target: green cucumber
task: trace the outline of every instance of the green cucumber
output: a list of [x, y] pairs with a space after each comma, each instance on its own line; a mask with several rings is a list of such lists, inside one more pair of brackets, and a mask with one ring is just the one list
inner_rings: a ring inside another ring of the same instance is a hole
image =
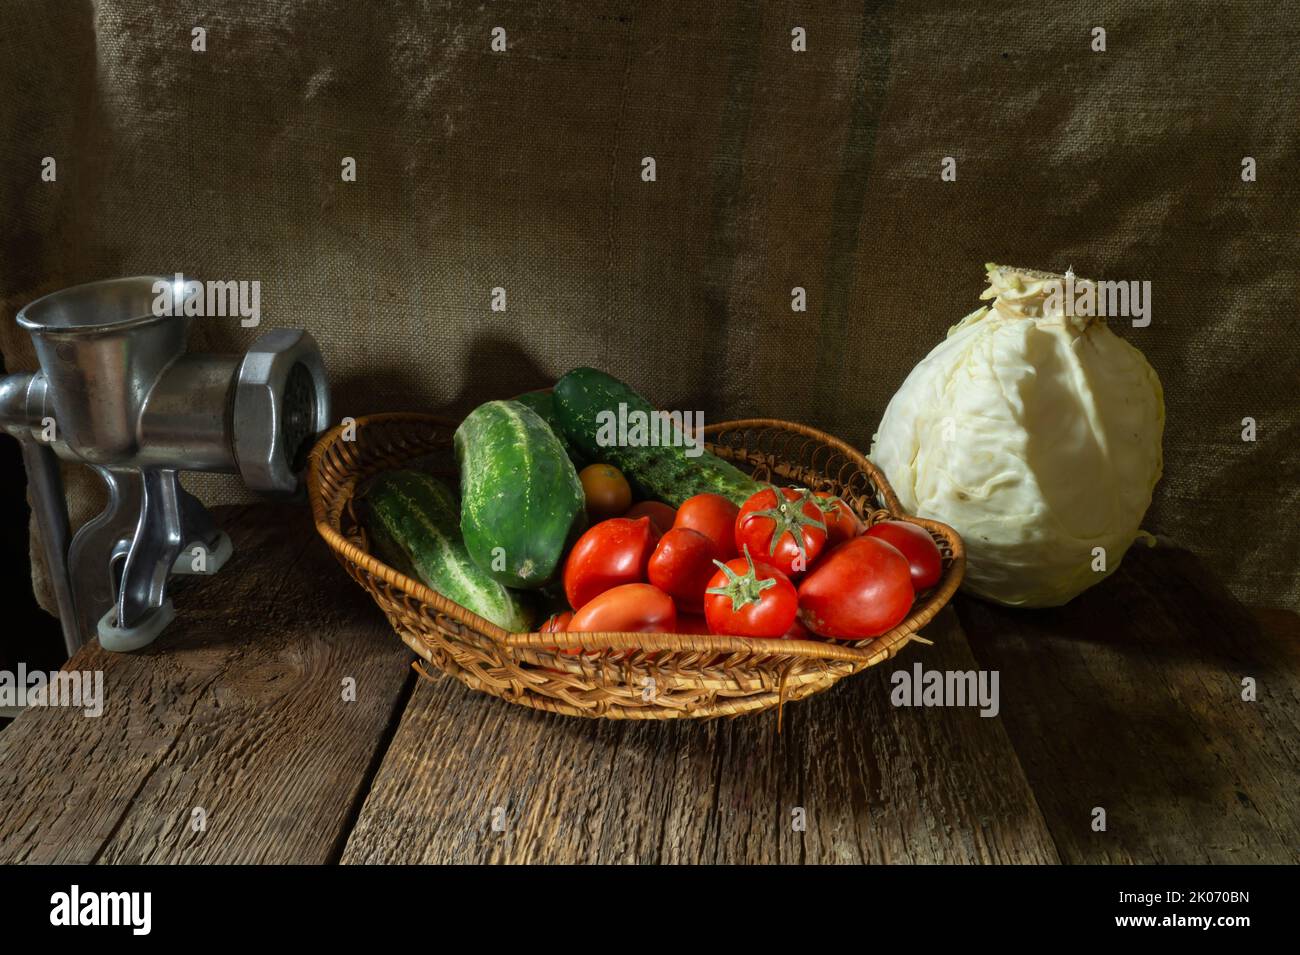
[[549, 390], [536, 390], [518, 396], [515, 400], [530, 407], [543, 418], [564, 446], [567, 453], [577, 469], [581, 469], [591, 462], [570, 442], [560, 425], [555, 406], [553, 392]]
[[460, 508], [453, 494], [440, 480], [416, 470], [400, 470], [381, 473], [364, 496], [366, 524], [375, 553], [391, 566], [421, 581], [439, 594], [511, 632], [529, 631], [532, 620], [526, 604], [486, 573], [470, 557], [459, 530]]
[[454, 442], [461, 473], [461, 531], [471, 558], [497, 581], [508, 586], [532, 589], [544, 586], [558, 575], [566, 549], [586, 527], [584, 492], [573, 463], [549, 425], [533, 409], [517, 401], [491, 401], [477, 407], [455, 431]]
[[641, 496], [657, 499], [676, 507], [696, 494], [709, 492], [719, 494], [738, 504], [766, 486], [757, 482], [736, 467], [706, 451], [694, 457], [688, 455], [684, 443], [678, 446], [639, 444], [634, 446], [607, 440], [609, 416], [618, 421], [621, 404], [629, 416], [637, 411], [649, 416], [657, 411], [644, 397], [616, 378], [592, 368], [577, 368], [565, 375], [554, 388], [555, 407], [561, 426], [572, 445], [588, 458], [617, 466]]

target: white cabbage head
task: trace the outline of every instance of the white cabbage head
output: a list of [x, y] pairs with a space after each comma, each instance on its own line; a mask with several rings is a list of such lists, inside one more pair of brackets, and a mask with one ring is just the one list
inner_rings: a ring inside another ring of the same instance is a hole
[[[949, 330], [947, 338], [914, 368], [885, 410], [870, 456], [884, 472], [907, 511], [949, 524], [964, 538], [968, 561], [964, 587], [973, 593], [1011, 606], [1060, 606], [1113, 571], [1135, 538], [1162, 470], [1163, 395], [1158, 376], [1139, 351], [1109, 330], [1104, 319], [1083, 314], [1060, 290], [1064, 276], [989, 265], [987, 298], [994, 300]], [[1070, 276], [1077, 302], [1094, 284]]]

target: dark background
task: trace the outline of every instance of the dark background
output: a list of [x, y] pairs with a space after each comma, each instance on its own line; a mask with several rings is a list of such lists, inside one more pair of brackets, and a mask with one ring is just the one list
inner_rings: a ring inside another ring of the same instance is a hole
[[[57, 669], [66, 658], [58, 621], [39, 607], [27, 582], [30, 576], [28, 525], [30, 513], [26, 500], [26, 482], [18, 442], [0, 436], [0, 565], [7, 580], [18, 583], [4, 588], [6, 626], [4, 639], [0, 639], [0, 670], [14, 671], [21, 660], [31, 670]], [[8, 723], [9, 719], [0, 714], [0, 728]], [[0, 358], [0, 375], [4, 374], [4, 363]]]
[[[1300, 422], [1298, 349], [1300, 161], [1300, 3], [761, 3], [396, 3], [145, 0], [3, 0], [0, 45], [0, 351], [13, 370], [35, 367], [30, 344], [12, 316], [40, 293], [107, 276], [156, 272], [263, 282], [263, 328], [219, 320], [199, 322], [193, 348], [237, 352], [268, 326], [307, 326], [322, 344], [340, 415], [396, 409], [463, 411], [476, 401], [546, 383], [579, 363], [605, 368], [665, 407], [703, 409], [708, 420], [757, 415], [808, 422], [866, 449], [886, 403], [913, 365], [979, 302], [985, 261], [1153, 283], [1152, 326], [1114, 329], [1142, 350], [1162, 378], [1167, 404], [1165, 468], [1145, 526], [1194, 550], [1249, 604], [1300, 607]], [[83, 468], [67, 474], [74, 526], [96, 510], [100, 495]], [[211, 503], [241, 498], [237, 481], [212, 478], [188, 482]], [[58, 182], [40, 182], [42, 157], [58, 158]], [[808, 312], [790, 312], [790, 289], [807, 288]], [[641, 157], [656, 157], [657, 182], [641, 181]], [[790, 50], [794, 25], [807, 29], [807, 53]], [[357, 159], [357, 182], [340, 181], [340, 160]], [[1257, 159], [1258, 181], [1241, 181], [1242, 157]], [[508, 290], [506, 313], [488, 307], [495, 286]], [[207, 52], [190, 49], [193, 26], [207, 29]], [[1240, 440], [1244, 416], [1257, 419], [1257, 442]], [[940, 180], [942, 159], [957, 159], [957, 181]], [[490, 50], [495, 26], [507, 30], [507, 52]], [[1096, 26], [1106, 29], [1106, 52], [1091, 49]], [[4, 520], [20, 519], [8, 493]]]

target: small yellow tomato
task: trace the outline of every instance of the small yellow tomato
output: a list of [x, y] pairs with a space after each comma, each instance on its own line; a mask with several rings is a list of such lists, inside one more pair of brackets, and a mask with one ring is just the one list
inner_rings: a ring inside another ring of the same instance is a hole
[[632, 495], [629, 484], [623, 474], [615, 467], [605, 464], [593, 464], [584, 468], [579, 475], [584, 490], [587, 512], [593, 522], [623, 515], [630, 508]]

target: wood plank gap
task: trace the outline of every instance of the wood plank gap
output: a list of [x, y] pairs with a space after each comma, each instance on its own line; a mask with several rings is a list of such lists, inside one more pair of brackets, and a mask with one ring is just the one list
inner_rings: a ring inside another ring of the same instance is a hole
[[348, 840], [356, 824], [366, 800], [369, 796], [376, 776], [400, 725], [404, 711], [412, 697], [415, 685], [420, 678], [412, 666], [406, 680], [394, 701], [387, 724], [376, 745], [370, 761], [361, 778], [351, 806], [337, 834], [334, 845], [326, 859], [325, 864], [339, 865]]

